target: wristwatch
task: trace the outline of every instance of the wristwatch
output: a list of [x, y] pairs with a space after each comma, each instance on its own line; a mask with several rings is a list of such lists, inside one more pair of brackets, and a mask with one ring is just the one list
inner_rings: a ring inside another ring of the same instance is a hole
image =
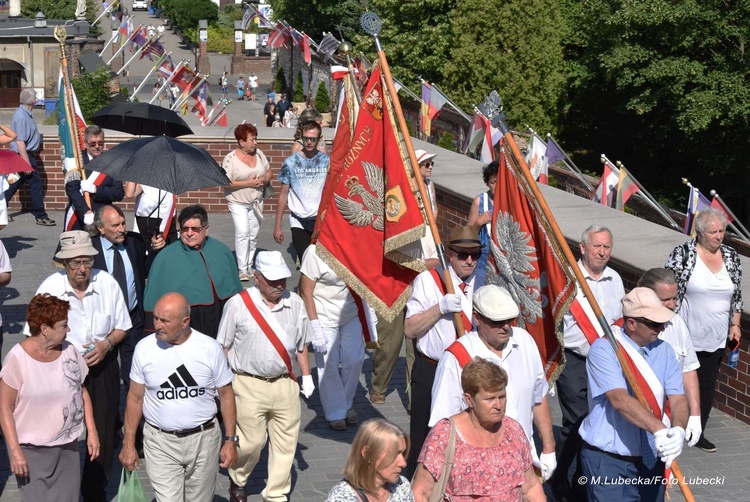
[[225, 441], [229, 441], [233, 442], [236, 446], [239, 446], [239, 436], [225, 436], [224, 439]]

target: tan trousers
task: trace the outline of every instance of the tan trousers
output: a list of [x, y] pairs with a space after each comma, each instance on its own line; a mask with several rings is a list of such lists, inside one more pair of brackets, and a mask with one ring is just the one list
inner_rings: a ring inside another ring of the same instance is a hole
[[237, 414], [237, 433], [240, 439], [239, 458], [234, 468], [229, 470], [229, 474], [234, 484], [244, 487], [259, 458], [267, 439], [270, 439], [267, 484], [261, 494], [264, 501], [279, 502], [286, 501], [291, 488], [291, 470], [297, 445], [300, 425], [301, 409], [298, 383], [288, 378], [283, 378], [272, 383], [268, 383], [255, 378], [236, 374], [232, 384], [235, 395]]
[[197, 433], [184, 438], [178, 438], [173, 435], [161, 432], [147, 424], [144, 428], [144, 453], [147, 474], [152, 485], [158, 502], [208, 502], [213, 501], [219, 467], [219, 457], [221, 445], [221, 429], [217, 423], [214, 428]]

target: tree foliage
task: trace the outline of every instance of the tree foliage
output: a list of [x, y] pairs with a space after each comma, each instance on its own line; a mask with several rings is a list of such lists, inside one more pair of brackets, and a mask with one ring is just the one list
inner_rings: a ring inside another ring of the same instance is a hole
[[277, 92], [281, 93], [286, 92], [287, 88], [287, 84], [284, 73], [283, 68], [279, 65], [276, 75], [273, 88]]
[[197, 28], [199, 20], [203, 19], [207, 20], [209, 24], [216, 23], [219, 18], [218, 6], [210, 0], [162, 0], [162, 6], [164, 15], [181, 28], [186, 33]]
[[84, 72], [79, 76], [71, 79], [71, 83], [79, 103], [84, 119], [88, 121], [91, 115], [110, 103], [110, 71], [106, 68], [100, 68], [94, 72]]
[[318, 86], [317, 92], [316, 92], [314, 104], [316, 109], [323, 113], [327, 113], [330, 109], [330, 98], [329, 93], [324, 83], [322, 81]]
[[305, 96], [304, 87], [301, 74], [298, 74], [297, 77], [294, 89], [293, 101], [297, 102], [301, 102], [305, 101]]
[[315, 0], [303, 2], [292, 0], [271, 0], [274, 20], [284, 20], [297, 30], [304, 32], [316, 41], [321, 41], [324, 31], [333, 33], [339, 39], [339, 27], [345, 37], [350, 37], [360, 31], [359, 24], [359, 17], [364, 9], [359, 0]]
[[[23, 0], [21, 3], [21, 17], [34, 18], [38, 12], [42, 12], [46, 19], [67, 20], [75, 19], [75, 13], [77, 2], [76, 0]], [[87, 0], [87, 9], [85, 17], [90, 24], [96, 19], [98, 6], [102, 4], [93, 0]], [[98, 25], [92, 28], [92, 34], [98, 34], [100, 26]]]

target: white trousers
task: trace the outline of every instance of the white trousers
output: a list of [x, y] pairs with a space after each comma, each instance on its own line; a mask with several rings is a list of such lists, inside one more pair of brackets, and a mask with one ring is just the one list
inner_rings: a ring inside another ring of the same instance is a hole
[[345, 419], [347, 412], [352, 406], [364, 360], [364, 342], [361, 324], [357, 318], [343, 326], [332, 329], [334, 335], [328, 344], [326, 354], [315, 353], [321, 401], [327, 421], [340, 420]]
[[257, 244], [257, 240], [260, 228], [260, 220], [253, 209], [253, 204], [246, 204], [229, 202], [228, 207], [233, 219], [235, 234], [235, 250], [238, 266], [239, 273], [249, 273], [252, 267], [252, 260], [256, 250]]
[[146, 471], [158, 502], [209, 502], [213, 500], [216, 487], [216, 481], [219, 468], [220, 449], [222, 444], [220, 427], [217, 423], [213, 428], [182, 438], [160, 431], [147, 424], [144, 428], [144, 454], [146, 465]]

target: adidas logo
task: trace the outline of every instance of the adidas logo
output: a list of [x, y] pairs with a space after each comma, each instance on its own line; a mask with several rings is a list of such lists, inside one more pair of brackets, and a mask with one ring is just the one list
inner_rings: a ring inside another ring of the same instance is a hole
[[181, 365], [176, 370], [165, 382], [160, 385], [160, 388], [165, 390], [158, 390], [156, 394], [158, 399], [165, 400], [186, 399], [201, 396], [205, 394], [205, 388], [199, 387], [197, 382], [193, 378], [188, 371], [185, 365]]

